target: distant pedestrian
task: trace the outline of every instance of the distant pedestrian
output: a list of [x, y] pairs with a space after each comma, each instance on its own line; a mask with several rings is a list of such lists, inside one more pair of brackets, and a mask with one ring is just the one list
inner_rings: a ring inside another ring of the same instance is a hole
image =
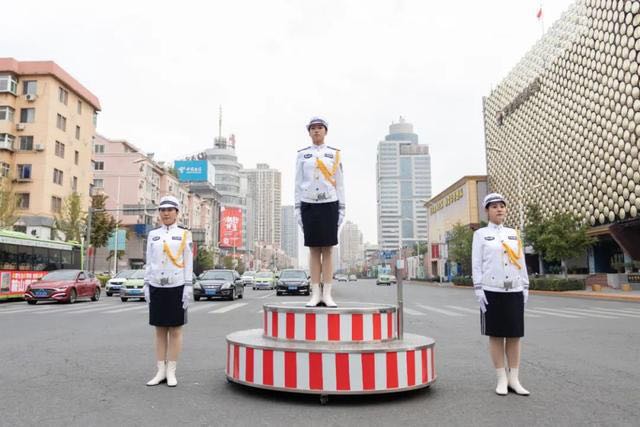
[[[505, 198], [497, 192], [486, 195], [483, 203], [488, 215], [489, 222], [488, 226], [477, 230], [473, 236], [472, 259], [473, 281], [474, 289], [481, 311], [481, 332], [489, 337], [490, 354], [497, 374], [496, 394], [506, 395], [509, 389], [520, 395], [530, 394], [519, 382], [519, 370], [521, 354], [521, 339], [524, 335], [524, 307], [527, 301], [529, 283], [522, 242], [517, 230], [503, 226], [507, 211]], [[508, 365], [508, 372], [505, 368], [505, 353]]]
[[[344, 219], [345, 211], [345, 202], [341, 150], [325, 145], [325, 137], [328, 131], [328, 124], [323, 118], [313, 117], [307, 125], [307, 130], [312, 140], [312, 145], [298, 151], [296, 166], [295, 191], [295, 212], [298, 223], [303, 228], [304, 244], [310, 249], [311, 298], [307, 306], [325, 305], [329, 307], [337, 307], [331, 295], [333, 274], [332, 255], [333, 246], [338, 245], [338, 230]], [[322, 283], [322, 291], [319, 284]]]
[[182, 348], [183, 331], [182, 326], [187, 323], [187, 308], [193, 296], [192, 282], [193, 270], [192, 238], [189, 230], [178, 225], [177, 218], [180, 207], [179, 201], [174, 196], [165, 196], [160, 200], [159, 210], [162, 226], [151, 231], [148, 236], [146, 256], [147, 260], [144, 286], [145, 298], [149, 305], [149, 324], [155, 326], [157, 373], [146, 385], [151, 386], [157, 385], [166, 381], [168, 386], [173, 387], [177, 386], [176, 371], [176, 364]]

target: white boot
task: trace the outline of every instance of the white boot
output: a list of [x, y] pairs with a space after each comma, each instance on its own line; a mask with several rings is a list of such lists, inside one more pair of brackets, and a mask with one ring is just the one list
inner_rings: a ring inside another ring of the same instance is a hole
[[328, 308], [329, 307], [337, 307], [337, 306], [333, 299], [331, 295], [332, 283], [324, 283], [322, 287], [322, 300]]
[[153, 386], [157, 385], [166, 381], [166, 365], [165, 361], [157, 361], [157, 372], [156, 374], [150, 381], [145, 384], [148, 386]]
[[518, 376], [519, 376], [519, 368], [510, 368], [508, 376], [508, 387], [512, 390], [519, 395], [527, 396], [531, 393], [527, 390], [520, 384]]
[[174, 387], [177, 385], [177, 381], [175, 373], [176, 371], [176, 366], [177, 362], [175, 361], [168, 361], [167, 364], [167, 385], [170, 387]]
[[508, 385], [507, 374], [505, 368], [496, 369], [497, 381], [497, 385], [495, 391], [498, 395], [504, 396], [508, 394]]
[[305, 305], [308, 307], [315, 307], [321, 302], [322, 298], [321, 292], [319, 284], [313, 284], [313, 283], [310, 285], [311, 289], [311, 297], [310, 301]]

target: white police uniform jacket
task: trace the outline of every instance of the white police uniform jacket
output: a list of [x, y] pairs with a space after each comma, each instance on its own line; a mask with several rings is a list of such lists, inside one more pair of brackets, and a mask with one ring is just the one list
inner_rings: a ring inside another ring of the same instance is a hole
[[[339, 211], [344, 212], [345, 207], [344, 184], [340, 150], [323, 144], [319, 146], [313, 145], [298, 151], [296, 166], [295, 191], [295, 208], [299, 210], [301, 202], [312, 203], [323, 203], [339, 201]], [[320, 166], [321, 161], [324, 167]]]
[[147, 243], [147, 250], [146, 254], [147, 260], [144, 281], [152, 286], [159, 287], [176, 287], [184, 284], [192, 285], [193, 264], [192, 241], [191, 231], [175, 223], [168, 226], [164, 225], [149, 232]]
[[528, 291], [529, 282], [522, 243], [518, 234], [515, 229], [490, 223], [487, 227], [480, 228], [473, 234], [472, 255], [472, 275], [474, 288], [481, 287], [485, 290], [497, 292], [513, 292]]

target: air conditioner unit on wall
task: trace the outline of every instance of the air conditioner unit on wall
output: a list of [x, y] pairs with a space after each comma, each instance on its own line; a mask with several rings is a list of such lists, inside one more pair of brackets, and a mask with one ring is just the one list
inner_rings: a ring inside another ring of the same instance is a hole
[[21, 131], [25, 129], [25, 124], [21, 123], [17, 123], [16, 126], [16, 130]]
[[27, 101], [32, 102], [36, 100], [37, 99], [37, 95], [35, 94], [26, 94], [25, 97]]
[[43, 144], [35, 144], [34, 147], [35, 151], [44, 151], [45, 148]]

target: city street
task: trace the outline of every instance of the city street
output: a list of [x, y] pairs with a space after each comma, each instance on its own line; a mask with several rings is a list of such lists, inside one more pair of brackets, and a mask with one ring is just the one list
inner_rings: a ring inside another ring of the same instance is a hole
[[[284, 422], [293, 425], [424, 425], [432, 422], [449, 425], [573, 425], [583, 424], [634, 425], [640, 415], [640, 410], [635, 402], [640, 381], [639, 348], [640, 304], [532, 295], [528, 306], [521, 378], [533, 395], [499, 397], [493, 393], [495, 375], [487, 351], [487, 339], [479, 335], [479, 318], [471, 290], [409, 283], [405, 284], [405, 331], [435, 337], [438, 381], [429, 389], [404, 394], [361, 397], [331, 397], [328, 405], [320, 406], [317, 396], [280, 394], [246, 388], [225, 382], [225, 335], [231, 331], [261, 327], [261, 305], [267, 302], [303, 300], [307, 297], [276, 297], [273, 291], [254, 291], [246, 287], [246, 298], [232, 302], [202, 301], [190, 306], [183, 356], [178, 366], [178, 388], [144, 386], [154, 372], [153, 331], [148, 324], [145, 302], [122, 302], [116, 297], [104, 297], [99, 302], [83, 302], [72, 305], [44, 304], [29, 307], [25, 302], [0, 303], [1, 340], [2, 425], [279, 425]], [[395, 302], [396, 287], [376, 287], [373, 279], [339, 284], [334, 288], [337, 301]]]

